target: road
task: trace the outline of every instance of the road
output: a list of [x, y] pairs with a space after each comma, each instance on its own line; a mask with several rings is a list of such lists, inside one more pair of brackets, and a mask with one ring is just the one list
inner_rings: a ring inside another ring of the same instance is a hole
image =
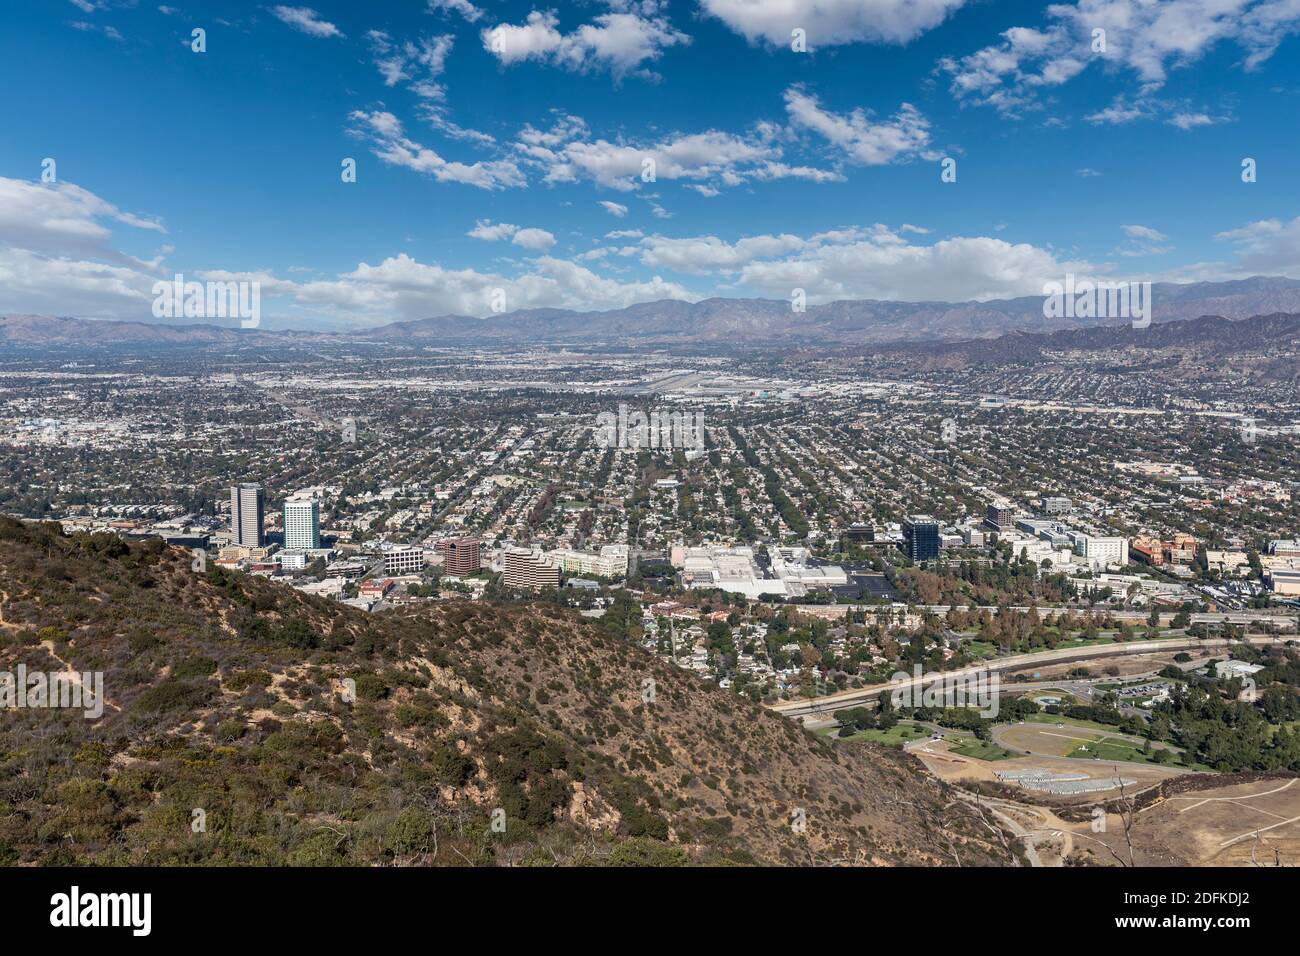
[[[1175, 639], [1159, 639], [1107, 644], [1046, 651], [1003, 657], [976, 665], [940, 672], [946, 678], [968, 677], [989, 671], [1013, 670], [1036, 665], [1062, 663], [1108, 657], [1182, 650], [1228, 648], [1232, 643], [1219, 640]], [[772, 710], [790, 717], [801, 717], [859, 705], [878, 698], [881, 693], [920, 688], [935, 675], [927, 674], [919, 678], [872, 685], [807, 700], [787, 701], [769, 705]], [[1259, 647], [1281, 642], [1281, 639], [1270, 637], [1251, 637], [1246, 642]], [[1029, 686], [1017, 683], [1016, 688]]]

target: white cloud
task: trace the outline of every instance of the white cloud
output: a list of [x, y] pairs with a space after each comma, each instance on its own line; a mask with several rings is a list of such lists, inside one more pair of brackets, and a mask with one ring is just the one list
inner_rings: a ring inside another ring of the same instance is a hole
[[467, 0], [426, 0], [430, 12], [439, 11], [444, 13], [453, 11], [459, 14], [470, 23], [475, 22], [483, 16], [483, 11]]
[[1169, 124], [1184, 130], [1188, 130], [1202, 126], [1213, 125], [1216, 121], [1205, 113], [1188, 113], [1184, 112], [1176, 114], [1168, 120]]
[[640, 243], [640, 260], [644, 265], [654, 268], [664, 268], [687, 274], [733, 273], [755, 260], [774, 258], [807, 248], [814, 244], [793, 235], [766, 235], [744, 238], [730, 244], [712, 235], [677, 239], [660, 236], [645, 237]]
[[492, 223], [487, 220], [479, 220], [474, 228], [466, 234], [471, 237], [487, 241], [498, 241], [511, 238], [513, 243], [531, 251], [544, 252], [554, 245], [556, 240], [553, 234], [541, 228], [522, 228], [516, 225], [507, 223]]
[[531, 251], [544, 252], [555, 244], [555, 236], [544, 229], [536, 228], [524, 228], [517, 231], [512, 238], [513, 243]]
[[1129, 225], [1122, 225], [1121, 229], [1125, 234], [1131, 238], [1140, 239], [1150, 241], [1163, 241], [1167, 238], [1164, 234], [1153, 228], [1135, 224]]
[[923, 228], [906, 224], [895, 229], [879, 223], [868, 227], [848, 227], [802, 236], [785, 233], [749, 236], [730, 241], [711, 235], [685, 237], [612, 235], [606, 238], [639, 238], [637, 244], [607, 251], [635, 257], [644, 267], [726, 280], [716, 291], [788, 298], [794, 288], [804, 289], [811, 303], [857, 298], [918, 301], [964, 301], [1041, 294], [1044, 281], [1060, 281], [1067, 271], [1092, 275], [1100, 270], [1088, 262], [1063, 260], [1048, 249], [986, 237], [954, 237], [923, 245], [907, 238], [927, 234]]
[[846, 115], [836, 114], [820, 107], [816, 98], [793, 86], [785, 92], [786, 108], [793, 125], [817, 132], [839, 149], [850, 162], [861, 165], [880, 165], [915, 156], [931, 157], [928, 147], [930, 138], [928, 121], [910, 104], [904, 102], [892, 119], [875, 123], [861, 108]]
[[598, 15], [592, 24], [587, 24], [566, 35], [558, 30], [558, 18], [554, 12], [532, 11], [521, 25], [502, 24], [481, 30], [482, 46], [505, 66], [533, 59], [576, 71], [598, 68], [609, 69], [617, 78], [638, 69], [642, 64], [659, 59], [665, 49], [691, 42], [689, 37], [673, 28], [665, 17], [644, 16], [638, 11], [625, 10]]
[[691, 134], [672, 134], [655, 143], [639, 144], [586, 138], [586, 124], [579, 127], [565, 120], [549, 133], [541, 133], [528, 126], [514, 145], [525, 162], [544, 171], [544, 181], [549, 183], [570, 182], [586, 179], [608, 188], [628, 193], [649, 182], [683, 180], [733, 186], [743, 183], [747, 177], [760, 178], [780, 156], [780, 149], [756, 137], [746, 137], [715, 130]]
[[[1234, 42], [1246, 52], [1245, 67], [1251, 70], [1270, 57], [1284, 37], [1300, 30], [1300, 4], [1289, 0], [1080, 0], [1073, 4], [1055, 4], [1047, 8], [1048, 25], [1041, 29], [1016, 27], [1003, 32], [1001, 42], [960, 58], [944, 58], [939, 66], [951, 76], [951, 89], [956, 98], [990, 105], [1010, 114], [1041, 106], [1040, 94], [1073, 78], [1094, 63], [1136, 76], [1142, 98], [1163, 86], [1170, 70], [1193, 64], [1212, 48], [1223, 41]], [[1119, 103], [1088, 118], [1095, 122], [1126, 122], [1154, 115], [1159, 104], [1124, 105]], [[1096, 30], [1104, 31], [1104, 49], [1094, 36]]]
[[488, 220], [478, 220], [474, 229], [466, 233], [470, 237], [486, 241], [497, 241], [509, 238], [515, 234], [519, 229], [517, 225], [502, 223], [493, 224]]
[[598, 204], [602, 207], [609, 213], [617, 218], [622, 218], [626, 216], [629, 210], [627, 206], [607, 200], [601, 200]]
[[157, 220], [125, 212], [82, 187], [67, 182], [44, 184], [0, 177], [0, 245], [26, 249], [34, 252], [95, 257], [124, 264], [138, 264], [138, 260], [115, 251], [111, 242], [112, 234], [105, 222], [115, 222], [134, 228], [165, 234], [166, 230]]
[[98, 32], [116, 41], [122, 42], [124, 39], [121, 33], [115, 27], [108, 25], [102, 26], [84, 21], [76, 21], [68, 24], [81, 32]]
[[441, 182], [457, 182], [488, 190], [494, 190], [525, 185], [525, 180], [515, 162], [504, 160], [467, 164], [447, 160], [433, 150], [406, 137], [401, 123], [393, 114], [383, 111], [354, 111], [348, 116], [354, 125], [352, 131], [357, 136], [369, 140], [372, 153], [387, 164], [408, 168], [433, 177]]
[[289, 296], [298, 307], [345, 317], [369, 324], [450, 314], [482, 316], [490, 314], [494, 290], [504, 290], [506, 312], [532, 308], [609, 309], [666, 298], [692, 300], [696, 297], [680, 285], [655, 277], [645, 281], [623, 282], [602, 277], [575, 263], [546, 256], [528, 261], [528, 270], [512, 276], [466, 269], [449, 269], [400, 254], [373, 265], [364, 263], [334, 279], [295, 283], [264, 275], [231, 273], [221, 276], [228, 279], [256, 278], [278, 295]]
[[324, 38], [331, 37], [343, 37], [344, 35], [334, 24], [320, 19], [318, 14], [314, 9], [307, 7], [293, 7], [282, 5], [271, 7], [271, 12], [280, 20], [295, 29], [312, 36]]
[[1284, 275], [1300, 279], [1300, 216], [1286, 222], [1275, 218], [1252, 222], [1240, 228], [1219, 233], [1215, 238], [1231, 243], [1236, 249], [1238, 260], [1231, 268], [1234, 275]]
[[1124, 224], [1120, 229], [1129, 240], [1114, 251], [1118, 254], [1127, 257], [1134, 257], [1165, 254], [1173, 247], [1166, 244], [1168, 237], [1160, 231], [1153, 228], [1137, 224]]
[[71, 183], [43, 184], [0, 177], [0, 312], [24, 312], [97, 317], [127, 316], [143, 319], [150, 318], [151, 289], [163, 257], [145, 261], [118, 250], [114, 243], [113, 224], [160, 234], [167, 232], [158, 220], [125, 212], [84, 188]]
[[1045, 281], [1060, 281], [1066, 272], [1090, 274], [1096, 271], [1089, 263], [1060, 261], [1052, 252], [1026, 243], [1013, 244], [991, 237], [954, 237], [927, 246], [910, 244], [892, 233], [856, 242], [820, 245], [784, 259], [756, 261], [741, 268], [736, 284], [776, 297], [788, 297], [793, 288], [804, 288], [809, 302], [820, 303], [842, 299], [865, 298], [920, 301], [966, 301], [1041, 294]]
[[808, 48], [863, 42], [904, 44], [941, 23], [948, 14], [962, 6], [965, 0], [701, 0], [702, 7], [751, 42], [762, 41], [790, 49], [792, 29], [805, 29]]
[[425, 99], [442, 99], [445, 91], [436, 81], [445, 69], [445, 63], [454, 43], [453, 35], [442, 35], [395, 43], [385, 31], [371, 30], [366, 34], [375, 64], [388, 87], [405, 82], [415, 94]]

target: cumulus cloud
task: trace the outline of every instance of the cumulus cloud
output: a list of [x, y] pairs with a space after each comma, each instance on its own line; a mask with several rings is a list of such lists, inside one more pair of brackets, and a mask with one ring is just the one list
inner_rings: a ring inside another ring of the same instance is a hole
[[622, 218], [626, 216], [629, 210], [627, 206], [614, 202], [606, 200], [601, 200], [598, 204], [609, 213], [617, 218]]
[[599, 276], [584, 266], [545, 255], [529, 261], [527, 270], [513, 276], [467, 269], [452, 269], [419, 261], [403, 253], [374, 264], [364, 263], [332, 279], [295, 283], [262, 274], [227, 273], [226, 279], [255, 279], [268, 284], [276, 294], [291, 298], [298, 307], [348, 317], [368, 324], [449, 314], [460, 314], [481, 317], [491, 314], [494, 292], [504, 292], [506, 312], [532, 308], [609, 309], [663, 299], [693, 300], [697, 298], [681, 285], [655, 277], [647, 280], [624, 282]]
[[618, 78], [640, 68], [645, 63], [659, 59], [667, 48], [690, 43], [690, 37], [674, 29], [667, 19], [653, 14], [654, 4], [644, 4], [634, 7], [603, 14], [569, 34], [560, 33], [555, 12], [532, 11], [522, 25], [501, 24], [481, 31], [482, 46], [506, 66], [529, 60], [536, 60], [572, 70], [606, 69]]
[[384, 111], [353, 111], [349, 116], [352, 134], [369, 142], [372, 153], [386, 164], [407, 168], [433, 177], [440, 182], [456, 182], [487, 190], [524, 186], [525, 180], [517, 165], [510, 160], [482, 161], [469, 164], [447, 160], [433, 150], [407, 137], [400, 121], [391, 113]]
[[864, 42], [903, 44], [938, 25], [952, 12], [963, 5], [964, 0], [701, 0], [702, 7], [752, 43], [762, 41], [777, 46], [790, 47], [793, 29], [804, 29], [809, 48]]
[[952, 301], [979, 300], [1041, 294], [1044, 282], [1059, 281], [1066, 271], [1089, 275], [1098, 271], [1087, 262], [1060, 261], [1051, 251], [1025, 243], [1015, 244], [991, 237], [956, 237], [925, 245], [911, 244], [892, 234], [852, 242], [819, 245], [786, 258], [756, 261], [741, 268], [737, 284], [774, 296], [788, 297], [792, 288], [804, 288], [809, 302], [820, 303], [842, 299], [929, 300]]
[[895, 229], [878, 223], [867, 227], [853, 226], [801, 236], [785, 233], [748, 236], [733, 241], [710, 235], [685, 237], [647, 236], [629, 246], [605, 248], [605, 253], [635, 258], [645, 267], [724, 280], [717, 290], [786, 298], [794, 288], [803, 288], [810, 302], [821, 303], [842, 299], [929, 300], [964, 301], [1041, 294], [1044, 281], [1060, 281], [1064, 273], [1095, 274], [1100, 270], [1089, 262], [1061, 260], [1049, 249], [982, 236], [950, 238], [922, 245], [907, 237], [927, 234], [923, 228], [906, 224]]
[[512, 239], [513, 243], [529, 250], [540, 252], [545, 251], [555, 244], [555, 236], [544, 229], [536, 228], [522, 228], [515, 233]]
[[487, 241], [497, 241], [508, 239], [523, 248], [538, 252], [545, 251], [555, 244], [555, 238], [553, 234], [541, 228], [522, 228], [516, 225], [507, 223], [493, 223], [488, 220], [479, 220], [474, 228], [466, 234], [471, 237]]
[[271, 8], [271, 12], [280, 20], [295, 29], [312, 36], [324, 38], [333, 37], [341, 37], [345, 35], [332, 23], [320, 19], [320, 15], [313, 8], [278, 5]]

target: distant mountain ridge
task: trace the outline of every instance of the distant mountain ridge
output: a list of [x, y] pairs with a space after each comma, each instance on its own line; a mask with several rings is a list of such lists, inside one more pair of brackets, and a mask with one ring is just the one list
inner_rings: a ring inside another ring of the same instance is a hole
[[913, 358], [923, 368], [950, 368], [977, 365], [1029, 363], [1042, 361], [1062, 352], [1123, 350], [1152, 351], [1175, 348], [1195, 351], [1205, 356], [1223, 358], [1243, 353], [1268, 352], [1277, 356], [1289, 349], [1300, 349], [1300, 313], [1276, 313], [1237, 319], [1209, 315], [1136, 329], [1131, 325], [1104, 326], [1040, 333], [1014, 332], [995, 338], [946, 343], [907, 343], [884, 348]]
[[[552, 308], [523, 310], [482, 318], [450, 314], [346, 332], [290, 331], [22, 315], [0, 316], [0, 347], [247, 345], [337, 342], [464, 346], [482, 345], [635, 346], [850, 346], [908, 342], [946, 342], [992, 339], [1014, 332], [1047, 333], [1107, 325], [1106, 320], [1074, 317], [1045, 318], [1042, 295], [962, 303], [841, 300], [795, 312], [786, 300], [710, 298], [695, 302], [661, 300], [614, 310], [586, 312]], [[1300, 311], [1300, 280], [1278, 277], [1255, 277], [1218, 283], [1154, 283], [1152, 291], [1154, 325], [1216, 315], [1229, 320]]]

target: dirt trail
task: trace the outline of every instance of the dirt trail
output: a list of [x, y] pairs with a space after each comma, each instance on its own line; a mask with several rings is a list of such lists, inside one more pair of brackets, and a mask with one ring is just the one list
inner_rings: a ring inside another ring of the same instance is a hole
[[[68, 674], [73, 682], [85, 692], [81, 674], [70, 662], [63, 658], [56, 652], [54, 642], [50, 640], [41, 641], [39, 646], [52, 658], [62, 666], [62, 673]], [[15, 631], [20, 629], [20, 625], [7, 621], [4, 614], [4, 607], [9, 601], [9, 592], [0, 589], [0, 629]], [[103, 702], [104, 706], [120, 713], [122, 709], [119, 705], [110, 700], [105, 693]]]

